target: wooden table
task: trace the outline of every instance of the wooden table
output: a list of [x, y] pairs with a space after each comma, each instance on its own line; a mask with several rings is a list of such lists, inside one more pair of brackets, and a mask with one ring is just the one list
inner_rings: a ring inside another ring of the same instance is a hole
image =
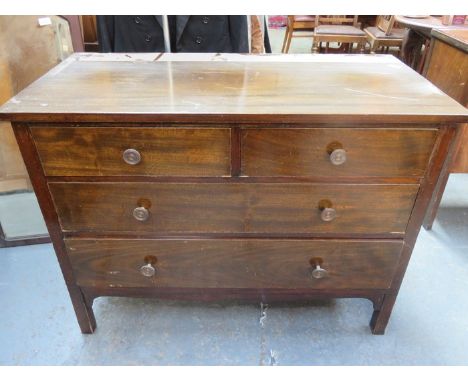
[[[404, 62], [411, 67], [421, 73], [424, 67], [426, 55], [429, 49], [432, 29], [437, 28], [437, 29], [450, 28], [442, 23], [442, 17], [428, 16], [424, 18], [419, 18], [397, 15], [395, 17], [396, 22], [401, 26], [407, 28], [408, 30], [402, 45], [402, 53]], [[425, 46], [425, 53], [421, 54], [422, 46]]]
[[[468, 108], [468, 28], [453, 26], [441, 29], [433, 29], [431, 34], [432, 36], [431, 46], [424, 72], [425, 77], [433, 83], [440, 89], [450, 96], [462, 105]], [[460, 131], [456, 145], [456, 149], [453, 153], [453, 161], [445, 170], [442, 175], [441, 180], [430, 207], [424, 225], [426, 229], [431, 229], [434, 220], [450, 173], [468, 173], [468, 125], [464, 125]]]
[[217, 54], [149, 54], [145, 55], [79, 54], [68, 59], [0, 108], [0, 117], [11, 121], [34, 187], [83, 333], [92, 333], [97, 326], [91, 304], [98, 296], [129, 296], [207, 300], [239, 299], [260, 302], [338, 298], [367, 298], [374, 304], [370, 324], [373, 334], [384, 333], [431, 196], [459, 124], [468, 120], [466, 110], [392, 55], [278, 55], [258, 56]]

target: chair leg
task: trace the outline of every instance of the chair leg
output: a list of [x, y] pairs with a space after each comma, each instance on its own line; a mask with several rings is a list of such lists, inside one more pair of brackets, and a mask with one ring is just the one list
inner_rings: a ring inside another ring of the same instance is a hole
[[313, 38], [312, 53], [318, 53], [319, 51], [319, 43], [315, 37]]
[[365, 44], [366, 43], [363, 42], [359, 43], [359, 50], [360, 54], [364, 54], [365, 52]]
[[424, 50], [417, 69], [418, 73], [422, 74], [423, 70], [430, 46], [430, 40], [427, 40], [427, 38], [424, 44]]
[[293, 35], [293, 30], [292, 27], [288, 36], [288, 39], [285, 51], [285, 53], [288, 53], [290, 48], [291, 43]]
[[329, 51], [329, 42], [326, 42], [325, 53], [328, 53]]
[[282, 53], [288, 53], [290, 44], [292, 37], [292, 33], [293, 29], [289, 26], [287, 26], [287, 27], [284, 40], [283, 42]]
[[289, 31], [289, 26], [286, 27], [286, 28], [284, 37], [282, 46], [281, 51], [283, 53], [284, 53], [286, 45], [288, 35]]

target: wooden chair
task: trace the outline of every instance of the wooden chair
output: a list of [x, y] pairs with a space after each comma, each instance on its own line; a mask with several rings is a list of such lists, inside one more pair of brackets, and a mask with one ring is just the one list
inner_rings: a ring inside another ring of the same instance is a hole
[[395, 21], [395, 16], [379, 16], [377, 20], [377, 25], [374, 27], [370, 27], [363, 29], [367, 36], [370, 46], [370, 51], [373, 55], [380, 48], [388, 53], [390, 47], [397, 46], [401, 51], [401, 48], [404, 36], [405, 30], [401, 29], [393, 28]]
[[294, 32], [313, 32], [315, 25], [315, 16], [301, 15], [296, 16], [288, 16], [286, 32], [285, 35], [282, 48], [282, 53], [288, 53], [290, 47], [291, 41], [293, 37], [305, 37], [309, 38], [312, 37], [312, 34], [306, 34], [294, 35]]
[[329, 49], [329, 42], [335, 42], [342, 44], [340, 45], [348, 44], [348, 51], [351, 52], [354, 42], [358, 45], [360, 52], [363, 53], [367, 40], [367, 36], [360, 28], [358, 22], [358, 16], [323, 16], [315, 15], [315, 26], [313, 36], [313, 45], [312, 52], [316, 53], [320, 51], [322, 42], [326, 42], [326, 48], [325, 52], [328, 53]]

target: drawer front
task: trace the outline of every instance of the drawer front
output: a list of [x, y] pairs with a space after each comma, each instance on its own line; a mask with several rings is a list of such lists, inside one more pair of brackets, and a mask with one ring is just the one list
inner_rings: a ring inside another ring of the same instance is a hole
[[[418, 177], [423, 176], [434, 145], [437, 133], [436, 129], [417, 130], [405, 129], [351, 129], [347, 128], [311, 129], [272, 129], [251, 128], [242, 130], [241, 138], [242, 148], [242, 175], [247, 176], [327, 176], [331, 177], [344, 176], [370, 176], [393, 177], [403, 176]], [[340, 150], [344, 150], [346, 157], [340, 156]]]
[[[199, 288], [282, 288], [291, 289], [300, 288], [323, 289], [384, 289], [389, 288], [396, 269], [403, 244], [398, 241], [292, 240], [111, 240], [65, 239], [66, 246], [78, 284], [85, 287], [176, 287]], [[328, 273], [322, 279], [314, 278], [312, 272], [318, 265]], [[143, 276], [141, 267], [149, 263], [155, 270], [155, 274]]]
[[[230, 130], [221, 128], [217, 129], [201, 128], [154, 128], [124, 127], [78, 128], [64, 127], [60, 128], [34, 127], [31, 130], [46, 176], [103, 176], [126, 175], [169, 176], [228, 176], [230, 172]], [[138, 162], [138, 158], [128, 150], [137, 150], [140, 157]]]
[[[71, 183], [57, 182], [49, 184], [63, 231], [112, 231], [116, 232], [173, 234], [190, 233], [273, 233], [281, 234], [294, 233], [312, 234], [317, 233], [353, 233], [366, 234], [389, 233], [404, 233], [419, 186], [415, 185], [357, 185], [323, 184], [225, 183], [208, 184], [178, 183]], [[322, 220], [333, 215], [329, 209], [325, 213], [324, 208], [334, 209], [336, 216], [331, 222]]]

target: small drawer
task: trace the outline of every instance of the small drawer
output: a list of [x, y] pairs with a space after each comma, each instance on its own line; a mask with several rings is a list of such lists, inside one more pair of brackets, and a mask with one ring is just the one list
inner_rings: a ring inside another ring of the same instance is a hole
[[228, 176], [230, 172], [230, 130], [222, 128], [195, 128], [101, 127], [97, 128], [89, 127], [32, 127], [31, 130], [46, 176], [114, 176], [118, 175], [169, 176]]
[[365, 176], [370, 177], [423, 177], [437, 136], [437, 129], [406, 129], [312, 128], [245, 128], [241, 132], [242, 156], [242, 176], [273, 176], [300, 177], [304, 176], [349, 177]]
[[399, 259], [403, 243], [399, 241], [305, 240], [124, 240], [104, 239], [100, 240], [78, 239], [66, 239], [65, 243], [78, 285], [85, 287], [159, 287], [192, 288], [246, 288], [325, 289], [386, 289], [390, 287]]
[[49, 185], [63, 231], [97, 231], [156, 234], [213, 233], [300, 234], [383, 234], [388, 233], [401, 234], [405, 232], [419, 186], [414, 184], [396, 185], [301, 184], [251, 183], [118, 183], [51, 182]]

